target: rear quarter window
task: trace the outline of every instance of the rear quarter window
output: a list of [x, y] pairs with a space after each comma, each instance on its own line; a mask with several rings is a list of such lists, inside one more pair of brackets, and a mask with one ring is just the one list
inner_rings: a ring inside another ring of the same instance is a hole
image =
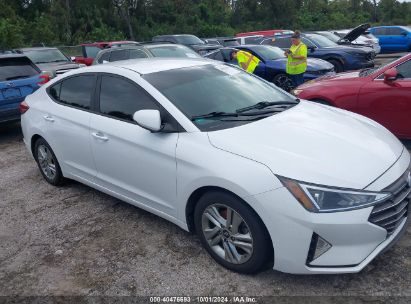
[[40, 73], [40, 71], [36, 69], [30, 60], [26, 57], [20, 57], [16, 58], [0, 58], [0, 81], [6, 81], [18, 79], [28, 78], [36, 75]]

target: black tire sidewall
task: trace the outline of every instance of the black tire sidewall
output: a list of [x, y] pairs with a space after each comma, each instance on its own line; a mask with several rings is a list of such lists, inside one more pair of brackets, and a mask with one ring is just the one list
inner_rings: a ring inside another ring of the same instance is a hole
[[[292, 90], [294, 88], [294, 84], [292, 79], [291, 78], [291, 77], [286, 74], [278, 74], [274, 76], [272, 82], [275, 85], [279, 88], [288, 92]], [[276, 82], [280, 77], [284, 77], [288, 78], [288, 79], [291, 83], [291, 87], [289, 89], [291, 90], [289, 90], [286, 88], [281, 87], [276, 84]]]
[[[44, 179], [49, 183], [55, 186], [57, 186], [61, 185], [63, 181], [63, 177], [61, 169], [56, 156], [55, 156], [54, 152], [50, 146], [47, 142], [47, 141], [42, 138], [40, 138], [35, 142], [34, 149], [34, 157], [35, 159], [39, 169]], [[40, 165], [38, 158], [38, 149], [40, 145], [43, 145], [47, 147], [52, 155], [55, 164], [56, 170], [56, 174], [53, 180], [49, 179], [44, 173]]]
[[334, 67], [336, 73], [339, 73], [344, 72], [344, 67], [341, 63], [341, 62], [335, 59], [329, 59], [328, 62], [331, 63]]
[[[202, 244], [210, 255], [220, 264], [225, 267], [236, 272], [248, 274], [256, 273], [262, 270], [272, 261], [273, 253], [272, 243], [267, 231], [263, 223], [259, 217], [245, 202], [233, 195], [220, 191], [210, 191], [203, 195], [197, 203], [194, 215], [195, 228]], [[226, 261], [216, 254], [211, 248], [205, 238], [202, 229], [202, 215], [205, 209], [212, 204], [224, 204], [231, 208], [241, 215], [247, 224], [251, 232], [253, 239], [253, 252], [251, 258], [243, 264], [233, 264]]]

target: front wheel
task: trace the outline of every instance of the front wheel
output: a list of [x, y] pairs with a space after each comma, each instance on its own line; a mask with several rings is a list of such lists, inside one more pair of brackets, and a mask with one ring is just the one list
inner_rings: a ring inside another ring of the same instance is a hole
[[335, 72], [338, 73], [343, 72], [344, 70], [344, 68], [341, 62], [335, 59], [329, 59], [328, 62], [331, 63], [334, 67]]
[[263, 269], [272, 259], [273, 251], [270, 238], [262, 222], [254, 211], [242, 201], [234, 196], [224, 192], [213, 191], [205, 194], [199, 201], [196, 207], [194, 216], [196, 231], [203, 245], [210, 255], [221, 265], [231, 270], [242, 273], [256, 273]]
[[272, 82], [277, 86], [286, 91], [289, 92], [295, 87], [294, 83], [290, 76], [286, 74], [279, 74], [274, 77]]

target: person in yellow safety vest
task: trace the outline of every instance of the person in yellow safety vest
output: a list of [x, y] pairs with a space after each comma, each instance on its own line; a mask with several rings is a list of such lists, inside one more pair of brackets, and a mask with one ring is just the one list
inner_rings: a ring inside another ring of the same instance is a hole
[[238, 63], [239, 66], [246, 71], [250, 73], [253, 73], [258, 65], [260, 61], [260, 59], [248, 52], [244, 51], [233, 51], [231, 54], [231, 59], [236, 59]]
[[295, 31], [291, 38], [292, 44], [289, 50], [285, 51], [284, 55], [288, 58], [286, 69], [287, 74], [290, 75], [295, 87], [296, 87], [304, 83], [304, 78], [303, 76], [307, 69], [307, 47], [301, 40], [301, 34], [299, 31]]

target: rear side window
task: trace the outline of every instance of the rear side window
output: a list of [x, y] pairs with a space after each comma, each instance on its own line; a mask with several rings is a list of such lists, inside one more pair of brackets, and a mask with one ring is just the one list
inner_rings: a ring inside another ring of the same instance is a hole
[[375, 35], [387, 35], [387, 29], [385, 28], [376, 28], [374, 31]]
[[100, 50], [101, 52], [101, 48], [100, 48], [96, 46], [85, 46], [84, 49], [85, 53], [85, 57], [90, 58], [95, 58], [97, 55]]
[[87, 109], [87, 110], [91, 108], [91, 103], [92, 95], [94, 91], [96, 81], [96, 77], [92, 75], [82, 75], [80, 76], [75, 76], [62, 81], [50, 88], [49, 93], [53, 98], [61, 103], [82, 109]]
[[103, 75], [101, 80], [100, 97], [100, 112], [103, 114], [129, 121], [133, 121], [133, 116], [136, 111], [144, 109], [158, 109], [152, 98], [140, 87], [132, 82], [122, 78], [104, 75]]
[[20, 57], [18, 58], [4, 58], [0, 59], [0, 81], [7, 81], [26, 78], [34, 76], [40, 73], [35, 68], [27, 57]]

